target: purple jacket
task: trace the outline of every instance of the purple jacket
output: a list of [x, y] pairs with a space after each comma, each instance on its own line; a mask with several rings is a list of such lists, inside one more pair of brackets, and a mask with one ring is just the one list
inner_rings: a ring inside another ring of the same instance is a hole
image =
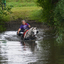
[[28, 30], [29, 29], [28, 25], [30, 24], [26, 23], [24, 24], [26, 25], [21, 25], [20, 28], [23, 32], [26, 28]]

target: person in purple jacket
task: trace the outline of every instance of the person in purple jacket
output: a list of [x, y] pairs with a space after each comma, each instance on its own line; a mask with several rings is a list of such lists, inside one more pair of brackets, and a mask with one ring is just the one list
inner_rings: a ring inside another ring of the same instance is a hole
[[22, 24], [18, 30], [17, 34], [20, 35], [20, 32], [24, 32], [24, 31], [29, 29], [30, 27], [30, 25], [29, 24], [24, 21], [26, 20], [22, 20]]

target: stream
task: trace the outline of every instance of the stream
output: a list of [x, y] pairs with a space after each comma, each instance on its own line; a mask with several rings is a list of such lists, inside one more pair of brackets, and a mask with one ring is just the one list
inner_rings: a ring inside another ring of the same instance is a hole
[[6, 31], [2, 33], [0, 33], [0, 64], [64, 64], [64, 47], [63, 42], [61, 45], [57, 45], [60, 43], [57, 43], [54, 36], [53, 35], [53, 34], [46, 33], [44, 29], [40, 29], [39, 27], [38, 31], [39, 29], [39, 32], [37, 36], [38, 36], [36, 40], [37, 41], [21, 41], [20, 37], [17, 36], [17, 31]]

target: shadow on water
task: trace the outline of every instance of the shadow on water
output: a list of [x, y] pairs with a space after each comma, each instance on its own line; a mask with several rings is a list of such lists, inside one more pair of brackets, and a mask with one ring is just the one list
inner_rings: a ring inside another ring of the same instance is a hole
[[[44, 64], [60, 64], [64, 64], [64, 42], [59, 43], [57, 42], [56, 41], [55, 37], [52, 36], [48, 34], [49, 36], [44, 37], [42, 41], [40, 42], [40, 46], [41, 46], [43, 50], [44, 48], [45, 59], [46, 57], [45, 62], [45, 63], [42, 61], [40, 61]], [[41, 51], [42, 51], [42, 50], [41, 49]], [[42, 53], [43, 55], [43, 52]]]

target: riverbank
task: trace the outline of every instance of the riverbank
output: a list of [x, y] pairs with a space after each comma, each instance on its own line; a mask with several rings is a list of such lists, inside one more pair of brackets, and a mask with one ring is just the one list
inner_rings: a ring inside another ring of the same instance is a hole
[[[18, 19], [14, 21], [6, 22], [5, 28], [6, 26], [6, 31], [17, 31], [21, 24], [21, 20], [23, 19], [18, 18], [20, 19]], [[45, 25], [41, 22], [38, 22], [34, 20], [27, 20], [25, 21], [31, 25], [31, 27], [35, 27], [45, 29], [49, 29], [49, 26]]]

